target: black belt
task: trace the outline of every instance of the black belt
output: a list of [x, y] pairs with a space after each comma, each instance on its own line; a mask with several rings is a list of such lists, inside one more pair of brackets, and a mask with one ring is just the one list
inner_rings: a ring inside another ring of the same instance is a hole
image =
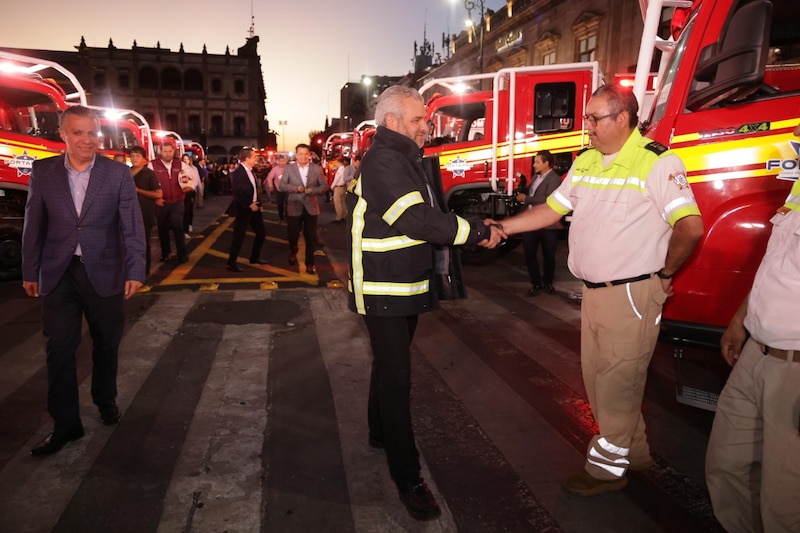
[[82, 263], [84, 262], [82, 255], [73, 255], [72, 261], [78, 261]]
[[591, 289], [622, 285], [626, 284], [645, 280], [651, 278], [653, 274], [649, 273], [650, 274], [644, 274], [634, 277], [616, 280], [605, 282], [590, 282], [586, 280], [582, 280], [586, 287]]

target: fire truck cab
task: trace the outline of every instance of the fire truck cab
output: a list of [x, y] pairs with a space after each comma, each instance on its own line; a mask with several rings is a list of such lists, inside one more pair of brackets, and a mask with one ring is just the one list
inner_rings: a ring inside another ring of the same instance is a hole
[[[671, 148], [683, 161], [704, 221], [705, 234], [698, 247], [674, 278], [675, 294], [665, 304], [662, 323], [664, 335], [677, 343], [676, 357], [680, 360], [682, 346], [704, 345], [714, 348], [710, 357], [719, 358], [719, 337], [742, 301], [748, 293], [771, 231], [770, 219], [785, 200], [794, 180], [799, 176], [800, 141], [791, 134], [800, 121], [800, 14], [795, 0], [696, 0], [692, 3], [667, 0], [641, 0], [645, 24], [634, 89], [640, 101], [653, 50], [648, 42], [664, 50], [664, 59], [652, 108], [643, 123], [645, 135]], [[721, 386], [719, 381], [709, 389], [709, 381], [683, 385], [679, 367], [678, 401], [712, 409]], [[664, 42], [654, 36], [664, 7], [686, 9], [686, 23], [675, 42]]]
[[[532, 161], [538, 151], [547, 149], [555, 155], [557, 170], [563, 174], [567, 171], [576, 153], [587, 145], [582, 116], [590, 95], [601, 82], [599, 67], [596, 62], [502, 69], [496, 73], [453, 78], [433, 79], [418, 89], [427, 100], [427, 118], [430, 134], [423, 151], [426, 157], [438, 157], [445, 198], [449, 209], [463, 216], [477, 216], [498, 219], [516, 213], [519, 208], [514, 192], [519, 187], [524, 187], [532, 171]], [[496, 251], [477, 250], [464, 255], [464, 261], [482, 262], [492, 258]], [[491, 83], [491, 90], [471, 92], [469, 85]]]
[[183, 149], [185, 153], [189, 154], [195, 164], [198, 160], [205, 159], [205, 151], [203, 147], [199, 142], [191, 140], [184, 139], [182, 145], [183, 143]]
[[128, 151], [134, 146], [142, 146], [145, 150], [147, 158], [151, 159], [155, 157], [152, 135], [148, 122], [141, 114], [133, 110], [104, 108], [90, 105], [89, 107], [97, 110], [101, 125], [101, 138], [100, 151], [109, 157], [113, 157], [117, 154], [128, 156]]
[[374, 120], [368, 120], [360, 123], [354, 130], [353, 135], [354, 135], [351, 153], [351, 159], [359, 155], [363, 156], [370, 147], [374, 136], [376, 132], [376, 124]]
[[[6, 52], [0, 52], [0, 279], [19, 277], [21, 270], [21, 239], [28, 183], [33, 161], [63, 153], [65, 146], [58, 133], [59, 113], [73, 103], [86, 103], [85, 96], [77, 80], [60, 65]], [[67, 93], [63, 86], [44, 76], [56, 70], [73, 81], [75, 90]]]
[[330, 187], [339, 164], [339, 159], [343, 157], [350, 157], [352, 152], [354, 135], [352, 132], [343, 132], [341, 133], [334, 133], [329, 136], [323, 147], [322, 166], [326, 176], [328, 186]]

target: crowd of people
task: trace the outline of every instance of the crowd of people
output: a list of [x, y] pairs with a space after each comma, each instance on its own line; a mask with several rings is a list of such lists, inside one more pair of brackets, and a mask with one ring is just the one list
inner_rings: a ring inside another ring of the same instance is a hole
[[[442, 296], [457, 294], [461, 281], [454, 248], [468, 244], [493, 248], [512, 234], [524, 235], [533, 295], [552, 290], [554, 235], [563, 216], [571, 214], [568, 268], [584, 284], [581, 311], [581, 364], [584, 387], [599, 431], [588, 444], [583, 468], [561, 482], [567, 493], [587, 497], [624, 489], [628, 472], [654, 468], [641, 410], [647, 370], [657, 342], [663, 303], [673, 294], [672, 280], [704, 234], [703, 221], [680, 158], [665, 147], [642, 136], [638, 129], [638, 103], [630, 90], [607, 84], [591, 95], [584, 118], [592, 147], [578, 155], [564, 179], [554, 176], [550, 152], [536, 154], [533, 184], [517, 198], [531, 207], [503, 221], [466, 219], [448, 210], [421, 150], [427, 130], [424, 103], [416, 89], [393, 85], [377, 99], [375, 142], [362, 160], [342, 161], [332, 183], [337, 222], [347, 220], [350, 244], [348, 296], [350, 309], [363, 317], [372, 352], [365, 444], [385, 451], [391, 476], [410, 515], [423, 521], [441, 516], [439, 505], [423, 479], [410, 410], [411, 346], [420, 314], [436, 309]], [[179, 262], [186, 261], [185, 233], [191, 229], [191, 211], [204, 194], [232, 194], [231, 213], [237, 218], [227, 270], [241, 272], [237, 259], [248, 226], [256, 233], [249, 263], [259, 265], [264, 236], [261, 195], [277, 200], [280, 220], [286, 219], [290, 264], [297, 264], [299, 234], [306, 238], [305, 270], [313, 275], [319, 198], [329, 190], [322, 167], [313, 162], [308, 144], [299, 144], [292, 164], [279, 157], [272, 169], [260, 163], [251, 149], [242, 149], [236, 163], [198, 165], [176, 158], [174, 147], [165, 142], [158, 158], [147, 163], [141, 150], [131, 152], [131, 170], [96, 155], [99, 121], [92, 110], [78, 106], [65, 111], [60, 130], [68, 148], [65, 155], [34, 162], [23, 239], [23, 285], [28, 295], [43, 298], [43, 326], [47, 337], [48, 409], [55, 423], [53, 432], [30, 452], [38, 456], [51, 454], [84, 435], [78, 408], [75, 350], [80, 342], [81, 314], [86, 316], [94, 345], [92, 394], [103, 424], [115, 425], [121, 416], [116, 406], [116, 358], [123, 325], [122, 301], [137, 292], [149, 269], [146, 239], [156, 220], [163, 261], [171, 257], [171, 233]], [[723, 356], [734, 369], [721, 396], [707, 452], [706, 476], [715, 514], [728, 531], [797, 531], [800, 526], [798, 443], [800, 403], [800, 335], [794, 323], [795, 295], [800, 296], [800, 257], [797, 250], [800, 203], [800, 185], [795, 184], [787, 201], [774, 215], [772, 236], [750, 292], [722, 338]], [[545, 249], [543, 276], [535, 257], [539, 244]], [[71, 191], [73, 202], [62, 202], [65, 186]]]

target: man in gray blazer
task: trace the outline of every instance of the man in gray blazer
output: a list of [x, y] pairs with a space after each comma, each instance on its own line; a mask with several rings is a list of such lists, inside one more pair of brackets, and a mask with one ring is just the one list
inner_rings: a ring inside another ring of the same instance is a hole
[[288, 194], [287, 203], [287, 226], [290, 249], [289, 264], [293, 265], [297, 263], [297, 256], [299, 235], [302, 228], [305, 243], [305, 260], [306, 272], [310, 274], [316, 274], [314, 263], [314, 253], [317, 243], [317, 219], [320, 212], [317, 196], [326, 192], [328, 188], [322, 168], [318, 165], [311, 163], [311, 153], [308, 144], [298, 144], [295, 149], [297, 162], [285, 166], [279, 186], [280, 190]]
[[[562, 226], [558, 223], [541, 229], [522, 233], [521, 235], [525, 258], [531, 284], [528, 295], [534, 296], [545, 290], [552, 295], [556, 292], [553, 284], [555, 268], [558, 233]], [[517, 200], [525, 205], [527, 209], [539, 204], [545, 203], [548, 196], [560, 186], [562, 180], [560, 175], [553, 169], [554, 157], [548, 150], [542, 150], [536, 155], [532, 164], [534, 173], [528, 193], [517, 193]], [[540, 244], [542, 249], [543, 269], [543, 277], [540, 271], [537, 255]]]
[[145, 250], [144, 227], [136, 195], [135, 185], [128, 167], [98, 154], [100, 124], [95, 111], [76, 105], [63, 112], [59, 132], [67, 147], [64, 155], [35, 161], [30, 179], [23, 234], [23, 287], [30, 297], [42, 297], [43, 332], [46, 338], [48, 389], [47, 407], [54, 422], [54, 431], [30, 451], [32, 455], [41, 456], [57, 452], [68, 442], [80, 439], [84, 434], [80, 416], [75, 354], [81, 339], [82, 317], [86, 316], [93, 343], [91, 395], [99, 410], [101, 422], [106, 425], [115, 425], [121, 416], [116, 404], [117, 353], [124, 326], [124, 300], [134, 295], [145, 279]]

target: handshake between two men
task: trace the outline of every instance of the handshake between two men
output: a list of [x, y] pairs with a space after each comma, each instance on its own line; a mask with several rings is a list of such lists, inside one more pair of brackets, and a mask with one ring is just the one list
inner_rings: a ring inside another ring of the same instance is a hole
[[483, 223], [490, 228], [490, 237], [479, 242], [478, 245], [490, 249], [494, 248], [504, 240], [508, 238], [507, 234], [504, 230], [503, 225], [491, 219], [486, 218]]

